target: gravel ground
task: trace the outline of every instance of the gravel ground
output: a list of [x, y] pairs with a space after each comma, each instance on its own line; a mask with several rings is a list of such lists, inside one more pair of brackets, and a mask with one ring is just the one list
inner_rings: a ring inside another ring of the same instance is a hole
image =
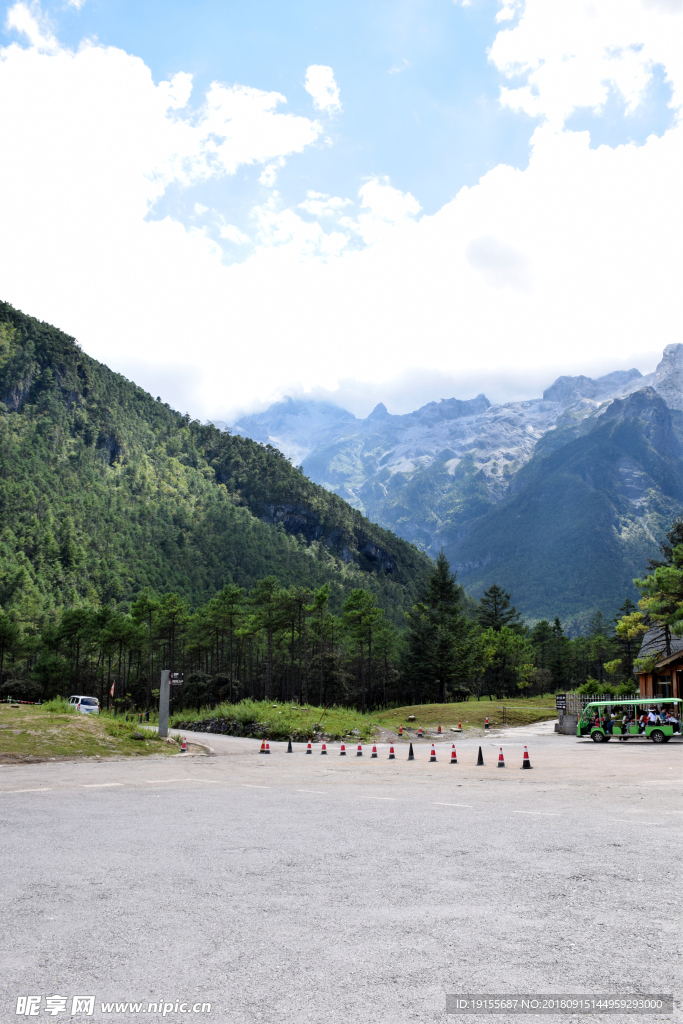
[[[259, 756], [257, 740], [187, 733], [188, 739], [210, 745], [214, 755], [0, 767], [3, 885], [0, 1022], [15, 1021], [17, 996], [42, 994], [39, 1020], [161, 1021], [157, 1012], [102, 1012], [102, 1002], [209, 1002], [210, 1014], [168, 1012], [164, 1020], [225, 1022], [469, 1022], [522, 1020], [510, 1015], [446, 1015], [446, 993], [556, 993], [681, 992], [680, 953], [682, 741], [658, 747], [643, 741], [602, 745], [555, 734], [545, 724], [463, 738], [445, 735], [431, 764], [428, 743], [415, 744], [416, 761], [407, 762], [407, 744], [396, 745], [397, 760], [387, 760], [388, 746], [340, 759], [335, 743], [326, 758], [271, 742], [271, 756]], [[72, 995], [96, 995], [94, 1015], [70, 1017]], [[45, 1015], [45, 996], [69, 996], [67, 1014]], [[536, 1016], [533, 1021], [608, 1019], [615, 1024], [627, 1017]], [[529, 743], [533, 771], [520, 771], [523, 744]], [[649, 1020], [682, 1020], [680, 1002], [674, 1013]], [[456, 742], [458, 765], [448, 763], [451, 742]], [[487, 763], [475, 767], [479, 742]], [[507, 768], [496, 768], [501, 743]]]

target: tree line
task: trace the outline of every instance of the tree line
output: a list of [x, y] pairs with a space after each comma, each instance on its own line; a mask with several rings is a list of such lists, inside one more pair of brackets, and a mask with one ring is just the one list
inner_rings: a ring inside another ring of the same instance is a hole
[[[476, 602], [466, 596], [442, 551], [401, 628], [388, 618], [373, 592], [361, 587], [351, 590], [336, 614], [330, 607], [330, 583], [316, 587], [282, 586], [275, 575], [265, 576], [249, 589], [230, 583], [195, 610], [175, 591], [160, 596], [144, 588], [129, 606], [76, 604], [41, 625], [0, 611], [0, 695], [33, 701], [77, 692], [97, 695], [104, 707], [145, 710], [155, 707], [161, 669], [183, 673], [183, 687], [173, 687], [174, 707], [205, 706], [247, 698], [353, 706], [363, 710], [394, 705], [462, 700], [468, 697], [531, 695], [586, 686], [593, 692], [610, 692], [610, 686], [633, 690], [632, 669], [639, 642], [597, 612], [586, 637], [566, 637], [559, 618], [526, 626], [506, 591], [494, 584]], [[636, 606], [626, 601], [619, 618], [632, 616]]]

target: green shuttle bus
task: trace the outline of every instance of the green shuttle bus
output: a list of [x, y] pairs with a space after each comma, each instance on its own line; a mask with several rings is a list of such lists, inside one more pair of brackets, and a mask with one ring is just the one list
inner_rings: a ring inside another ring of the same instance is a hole
[[675, 735], [681, 738], [681, 718], [683, 711], [683, 699], [653, 697], [633, 700], [616, 701], [612, 700], [593, 702], [586, 705], [578, 719], [577, 734], [580, 737], [590, 736], [594, 742], [606, 742], [616, 736], [621, 742], [640, 735], [650, 739], [655, 743], [666, 743]]

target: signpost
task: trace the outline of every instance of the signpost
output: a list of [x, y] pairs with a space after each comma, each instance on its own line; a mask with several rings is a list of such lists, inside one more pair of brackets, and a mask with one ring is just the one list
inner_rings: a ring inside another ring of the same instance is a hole
[[566, 712], [567, 697], [566, 693], [556, 694], [556, 709], [563, 714]]
[[161, 673], [161, 678], [159, 698], [159, 711], [158, 734], [161, 738], [166, 738], [168, 734], [169, 704], [170, 690], [170, 678], [171, 674], [169, 670], [163, 670]]

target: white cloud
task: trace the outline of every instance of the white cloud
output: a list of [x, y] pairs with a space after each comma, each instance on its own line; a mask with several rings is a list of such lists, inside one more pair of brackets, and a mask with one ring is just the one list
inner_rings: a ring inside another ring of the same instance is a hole
[[319, 65], [311, 65], [306, 70], [305, 90], [312, 96], [314, 105], [318, 110], [331, 113], [341, 111], [341, 106], [339, 89], [334, 77], [333, 69], [329, 66]]
[[8, 8], [5, 26], [8, 31], [15, 31], [26, 38], [33, 48], [41, 52], [54, 52], [60, 47], [54, 36], [48, 19], [36, 3], [32, 3], [30, 6], [24, 3], [15, 3], [12, 7]]
[[512, 287], [522, 291], [530, 291], [532, 280], [530, 260], [514, 248], [503, 243], [495, 237], [487, 236], [474, 239], [468, 243], [465, 252], [466, 260], [472, 268], [481, 272], [487, 283], [494, 288]]
[[600, 105], [606, 68], [632, 104], [637, 103], [653, 64], [664, 65], [678, 106], [683, 82], [683, 18], [663, 5], [646, 7], [640, 0], [592, 0], [592, 8], [564, 0], [529, 0], [517, 27], [500, 29], [491, 57], [505, 72], [521, 69], [528, 79], [529, 95], [510, 85], [509, 102], [531, 103], [543, 122], [535, 132], [528, 169], [498, 166], [431, 216], [421, 214], [419, 200], [381, 178], [370, 179], [359, 190], [360, 215], [352, 217], [349, 198], [309, 192], [297, 213], [274, 192], [253, 212], [254, 235], [222, 220], [221, 235], [250, 254], [243, 262], [226, 266], [223, 250], [202, 231], [148, 213], [169, 182], [187, 184], [255, 163], [265, 169], [321, 137], [317, 122], [280, 113], [285, 98], [242, 86], [214, 86], [194, 111], [187, 109], [192, 91], [189, 75], [156, 85], [144, 62], [119, 50], [86, 42], [75, 54], [59, 45], [28, 7], [16, 4], [9, 14], [31, 44], [0, 50], [0, 131], [13, 145], [0, 164], [0, 273], [4, 299], [76, 335], [87, 351], [133, 377], [144, 362], [144, 382], [156, 395], [164, 389], [151, 384], [155, 364], [178, 404], [201, 416], [221, 416], [291, 390], [332, 389], [352, 371], [368, 386], [418, 372], [473, 383], [484, 371], [538, 379], [544, 371], [587, 372], [637, 364], [641, 353], [681, 340], [683, 255], [678, 242], [683, 233], [683, 129], [680, 124], [641, 145], [590, 148], [588, 134], [567, 132], [563, 121], [577, 105]]

